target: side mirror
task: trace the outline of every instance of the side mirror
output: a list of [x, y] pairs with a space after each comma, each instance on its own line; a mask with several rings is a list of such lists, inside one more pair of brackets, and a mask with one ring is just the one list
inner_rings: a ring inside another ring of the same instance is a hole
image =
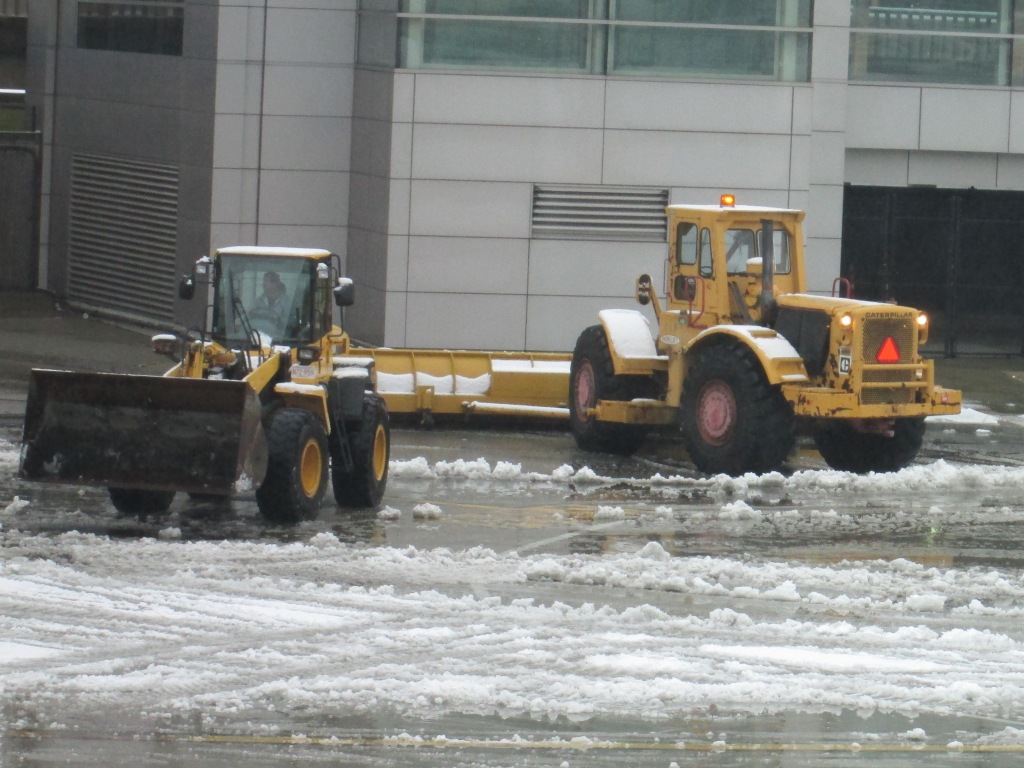
[[209, 283], [214, 262], [207, 254], [196, 261], [194, 270], [191, 275], [184, 275], [179, 279], [178, 291], [179, 297], [185, 300], [191, 300], [194, 296], [197, 283], [201, 281], [207, 284]]
[[181, 299], [186, 300], [191, 300], [194, 296], [196, 284], [194, 275], [184, 275], [179, 279], [178, 290], [178, 294]]
[[351, 306], [354, 302], [355, 297], [354, 292], [354, 284], [351, 278], [342, 277], [338, 279], [338, 283], [333, 292], [336, 305], [340, 307]]

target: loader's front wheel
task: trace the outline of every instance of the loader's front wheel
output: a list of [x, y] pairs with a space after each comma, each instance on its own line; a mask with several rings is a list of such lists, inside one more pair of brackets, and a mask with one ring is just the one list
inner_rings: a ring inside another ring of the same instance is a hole
[[339, 506], [353, 508], [375, 507], [382, 501], [387, 482], [390, 453], [390, 423], [386, 404], [379, 395], [368, 393], [364, 396], [362, 422], [349, 433], [349, 445], [354, 466], [350, 472], [346, 471], [339, 445], [332, 446], [332, 482], [335, 500]]
[[852, 423], [841, 420], [833, 420], [826, 422], [816, 430], [814, 435], [817, 448], [828, 465], [834, 469], [858, 473], [898, 471], [911, 463], [919, 452], [925, 432], [925, 421], [923, 417], [895, 419], [892, 436], [856, 430]]
[[268, 461], [266, 474], [262, 483], [256, 492], [256, 500], [261, 513], [267, 520], [277, 523], [291, 523], [315, 518], [325, 495], [328, 472], [328, 448], [325, 430], [321, 422], [310, 412], [300, 408], [282, 408], [274, 413], [268, 429]]
[[655, 386], [651, 380], [643, 376], [616, 375], [606, 334], [601, 324], [585, 328], [578, 338], [571, 362], [569, 404], [571, 429], [578, 447], [586, 451], [604, 452], [629, 456], [638, 449], [646, 437], [647, 429], [644, 425], [625, 424], [599, 421], [590, 411], [601, 400], [629, 401], [641, 397], [655, 397]]
[[171, 504], [175, 495], [174, 491], [157, 491], [138, 489], [129, 489], [112, 487], [108, 489], [111, 501], [116, 510], [122, 514], [136, 516], [142, 518], [152, 515], [161, 515], [167, 511]]
[[777, 469], [785, 460], [795, 444], [794, 420], [791, 408], [777, 387], [771, 387], [754, 355], [739, 344], [720, 344], [697, 352], [686, 376], [680, 408], [680, 427], [690, 458], [700, 471], [710, 474], [722, 473], [735, 476], [750, 472], [764, 472]]

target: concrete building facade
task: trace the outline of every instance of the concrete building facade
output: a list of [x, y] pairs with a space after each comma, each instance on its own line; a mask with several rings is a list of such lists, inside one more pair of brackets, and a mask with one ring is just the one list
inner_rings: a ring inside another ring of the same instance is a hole
[[[741, 4], [648, 0], [564, 0], [556, 2], [448, 0], [32, 0], [29, 11], [28, 98], [42, 113], [46, 152], [40, 262], [41, 285], [82, 304], [157, 320], [197, 322], [197, 309], [175, 299], [175, 277], [210, 249], [241, 243], [322, 247], [339, 252], [358, 287], [357, 305], [345, 315], [350, 333], [367, 342], [392, 346], [567, 350], [600, 308], [631, 305], [636, 274], [662, 275], [665, 243], [656, 212], [664, 203], [713, 202], [726, 190], [746, 203], [805, 209], [811, 290], [828, 292], [843, 263], [844, 194], [848, 186], [1024, 191], [1024, 38], [1014, 35], [1024, 10], [1019, 0], [909, 2], [904, 12], [869, 0], [765, 0]], [[129, 8], [149, 14], [147, 51], [133, 50], [115, 15]], [[742, 5], [734, 19], [722, 8]]]

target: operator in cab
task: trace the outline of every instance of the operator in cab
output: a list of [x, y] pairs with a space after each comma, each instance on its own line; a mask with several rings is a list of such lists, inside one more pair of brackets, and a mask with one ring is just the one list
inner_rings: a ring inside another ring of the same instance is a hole
[[264, 274], [262, 283], [263, 291], [257, 298], [251, 313], [254, 324], [262, 331], [277, 337], [283, 332], [286, 318], [285, 296], [286, 292], [286, 287], [277, 271], [268, 271]]

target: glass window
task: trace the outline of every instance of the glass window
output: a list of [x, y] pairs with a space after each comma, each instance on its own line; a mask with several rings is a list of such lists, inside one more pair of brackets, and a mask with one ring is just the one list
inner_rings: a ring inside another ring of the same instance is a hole
[[17, 15], [4, 15], [4, 6], [0, 2], [0, 89], [16, 89], [23, 90], [25, 86], [25, 71], [27, 48], [27, 18], [25, 14]]
[[676, 261], [678, 265], [694, 265], [697, 260], [697, 228], [695, 224], [683, 222], [678, 224], [677, 229], [676, 254]]
[[431, 14], [464, 15], [499, 17], [515, 16], [519, 17], [578, 18], [587, 18], [590, 0], [402, 0], [402, 11]]
[[213, 324], [213, 338], [234, 348], [245, 347], [249, 332], [254, 331], [269, 337], [275, 343], [292, 345], [312, 342], [313, 309], [310, 302], [315, 282], [315, 262], [305, 258], [280, 258], [256, 257], [243, 255], [221, 255], [217, 277], [217, 302], [214, 307]]
[[614, 0], [613, 17], [617, 20], [739, 25], [774, 27], [778, 26], [809, 27], [811, 22], [810, 0]]
[[613, 38], [610, 72], [616, 74], [639, 74], [648, 73], [679, 76], [770, 79], [790, 82], [808, 80], [810, 34], [782, 33], [771, 31], [677, 28], [615, 27]]
[[81, 0], [78, 6], [78, 23], [77, 44], [79, 48], [181, 56], [183, 44], [184, 14], [183, 0], [124, 0], [117, 2], [97, 2]]
[[[809, 78], [810, 22], [810, 0], [615, 0], [612, 7], [612, 20], [631, 24], [613, 24], [609, 47], [609, 72], [619, 74], [656, 73], [670, 75], [741, 78], [759, 78], [787, 81], [805, 81]], [[657, 25], [646, 25], [641, 22], [653, 22]]]
[[[587, 24], [554, 22], [547, 19], [584, 20], [590, 18], [591, 0], [403, 0], [403, 11], [428, 16], [401, 18], [400, 49], [400, 66], [408, 68], [453, 67], [553, 70], [558, 71], [589, 71], [591, 29]], [[432, 15], [452, 16], [457, 18], [428, 18]], [[517, 22], [509, 18], [523, 18], [531, 21]]]
[[749, 78], [807, 82], [809, 74], [811, 0], [402, 0], [399, 65], [404, 68], [459, 67], [623, 74], [652, 74], [669, 76]]
[[714, 273], [713, 252], [711, 246], [711, 234], [709, 228], [704, 228], [701, 232], [699, 251], [700, 273], [701, 277], [712, 277]]
[[895, 3], [876, 0], [854, 0], [852, 5], [850, 63], [850, 79], [989, 85], [1010, 85], [1011, 39], [1013, 24], [1010, 0], [930, 0], [926, 3], [910, 2]]
[[[726, 231], [725, 238], [727, 274], [745, 274], [748, 270], [747, 263], [749, 259], [760, 257], [762, 252], [760, 248], [761, 229], [734, 228]], [[776, 274], [788, 274], [790, 270], [790, 237], [786, 230], [776, 228], [772, 240], [775, 269]]]
[[725, 238], [727, 274], [745, 273], [747, 269], [747, 261], [756, 255], [754, 231], [745, 229], [731, 229], [726, 231]]

